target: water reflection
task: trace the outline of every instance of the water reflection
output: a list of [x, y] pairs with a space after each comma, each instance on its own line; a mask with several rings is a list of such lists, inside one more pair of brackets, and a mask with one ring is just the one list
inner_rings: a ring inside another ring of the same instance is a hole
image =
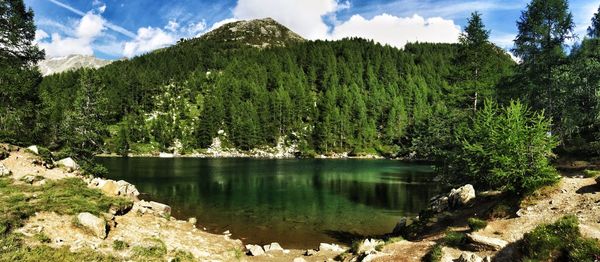
[[431, 183], [431, 167], [384, 160], [263, 160], [241, 159], [216, 159], [100, 158], [97, 160], [109, 169], [113, 179], [123, 179], [137, 185], [139, 190], [145, 193], [145, 197], [170, 204], [178, 212], [173, 215], [183, 218], [190, 216], [196, 216], [200, 224], [215, 232], [229, 230], [234, 233], [234, 237], [244, 238], [253, 243], [263, 243], [277, 241], [289, 247], [313, 247], [319, 243], [336, 241], [326, 232], [348, 232], [365, 235], [388, 233], [399, 216], [416, 213], [427, 204], [427, 200], [439, 191], [438, 185]]

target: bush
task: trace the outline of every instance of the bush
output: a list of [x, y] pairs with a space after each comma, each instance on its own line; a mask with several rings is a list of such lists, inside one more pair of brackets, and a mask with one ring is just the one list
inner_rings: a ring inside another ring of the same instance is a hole
[[586, 239], [581, 236], [579, 229], [578, 221], [575, 216], [570, 215], [562, 218], [552, 224], [540, 225], [531, 232], [524, 235], [521, 250], [526, 260], [548, 261], [552, 260], [557, 261], [593, 261], [600, 257], [600, 245], [597, 240], [591, 239]]
[[119, 240], [115, 240], [112, 245], [113, 249], [119, 251], [125, 250], [125, 249], [129, 247], [129, 244], [123, 241]]
[[523, 194], [529, 193], [542, 186], [554, 183], [559, 179], [557, 172], [550, 164], [549, 158], [553, 156], [552, 149], [557, 146], [557, 139], [549, 133], [551, 129], [550, 120], [546, 119], [542, 113], [531, 113], [527, 107], [518, 102], [511, 102], [509, 106], [500, 108], [488, 99], [483, 109], [477, 112], [471, 125], [457, 135], [461, 145], [450, 160], [450, 164], [447, 169], [454, 174], [460, 175], [459, 179], [467, 179], [483, 188], [492, 189], [501, 189], [512, 193]]
[[451, 231], [447, 232], [444, 238], [444, 241], [446, 245], [454, 247], [459, 247], [463, 245], [465, 241], [465, 234], [463, 233]]
[[443, 255], [442, 250], [442, 245], [438, 244], [435, 244], [431, 249], [423, 258], [422, 261], [427, 262], [437, 262], [441, 261]]
[[484, 220], [483, 220], [476, 218], [469, 218], [468, 221], [469, 228], [473, 231], [477, 231], [478, 230], [483, 229], [487, 226], [487, 222]]
[[583, 172], [585, 176], [586, 177], [590, 178], [594, 178], [600, 176], [600, 171], [596, 170], [584, 170], [584, 172]]

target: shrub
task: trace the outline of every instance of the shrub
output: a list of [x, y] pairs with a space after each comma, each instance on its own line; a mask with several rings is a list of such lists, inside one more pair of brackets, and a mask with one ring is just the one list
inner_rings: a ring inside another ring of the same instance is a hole
[[34, 238], [40, 242], [41, 243], [50, 243], [51, 241], [51, 240], [46, 234], [42, 233], [39, 233], [35, 235], [34, 234]]
[[577, 217], [570, 215], [562, 218], [552, 224], [547, 224], [538, 226], [531, 232], [524, 235], [521, 249], [526, 261], [527, 260], [548, 261], [552, 260], [569, 261], [593, 261], [600, 256], [600, 245], [597, 240], [583, 238], [580, 234]]
[[125, 249], [129, 247], [129, 244], [123, 241], [119, 240], [115, 240], [112, 245], [113, 249], [119, 251], [125, 250]]
[[451, 159], [447, 169], [456, 175], [460, 175], [459, 179], [466, 179], [484, 188], [493, 189], [500, 189], [513, 193], [524, 194], [529, 193], [542, 186], [554, 183], [559, 179], [557, 172], [550, 164], [549, 158], [553, 156], [552, 149], [557, 146], [557, 139], [549, 133], [551, 129], [550, 120], [546, 119], [542, 113], [531, 113], [527, 107], [518, 102], [511, 102], [509, 106], [499, 107], [488, 99], [483, 109], [477, 112], [470, 126], [457, 135], [461, 145]]
[[463, 233], [451, 231], [447, 232], [444, 238], [444, 241], [446, 245], [454, 247], [459, 247], [463, 245], [465, 240], [465, 234]]
[[487, 222], [484, 220], [483, 220], [476, 218], [469, 218], [468, 220], [468, 224], [469, 228], [473, 231], [477, 231], [478, 230], [483, 229], [487, 226]]
[[442, 250], [442, 245], [439, 244], [435, 244], [430, 250], [423, 258], [422, 261], [427, 262], [437, 262], [441, 261], [443, 255]]
[[600, 171], [596, 170], [584, 170], [584, 172], [583, 172], [585, 176], [586, 177], [590, 178], [594, 178], [600, 176]]
[[134, 260], [147, 261], [163, 261], [164, 256], [167, 254], [167, 249], [165, 244], [162, 240], [153, 238], [151, 239], [146, 239], [145, 242], [148, 242], [141, 246], [137, 246], [133, 247], [132, 252]]

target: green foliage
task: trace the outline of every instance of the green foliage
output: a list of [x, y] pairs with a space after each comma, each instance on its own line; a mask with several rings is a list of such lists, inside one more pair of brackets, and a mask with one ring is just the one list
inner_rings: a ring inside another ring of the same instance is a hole
[[165, 243], [159, 239], [154, 238], [150, 239], [145, 239], [143, 245], [137, 246], [132, 247], [132, 259], [136, 260], [151, 261], [163, 261], [167, 251]]
[[423, 257], [422, 261], [425, 262], [440, 262], [443, 256], [442, 249], [443, 246], [439, 244], [436, 244], [431, 248], [427, 254]]
[[463, 233], [452, 231], [448, 231], [445, 236], [444, 239], [444, 243], [449, 246], [456, 247], [461, 247], [465, 242], [465, 234]]
[[600, 256], [600, 243], [596, 240], [583, 238], [580, 233], [578, 219], [574, 216], [565, 216], [554, 223], [539, 226], [531, 232], [524, 235], [521, 248], [526, 261], [547, 261], [551, 260], [560, 261], [593, 261]]
[[600, 171], [596, 170], [587, 170], [587, 169], [583, 171], [584, 175], [589, 178], [594, 178], [600, 176]]
[[557, 144], [555, 138], [549, 134], [550, 122], [540, 113], [531, 113], [527, 107], [518, 102], [513, 102], [508, 106], [500, 108], [492, 102], [488, 100], [482, 110], [478, 111], [471, 126], [461, 134], [460, 139], [462, 145], [452, 159], [450, 171], [462, 176], [457, 179], [469, 178], [485, 188], [500, 189], [521, 194], [531, 192], [540, 187], [557, 181], [558, 176], [554, 168], [550, 165], [549, 158], [553, 155], [552, 150]]
[[469, 218], [467, 222], [469, 227], [472, 231], [477, 231], [481, 229], [484, 229], [487, 225], [487, 221], [476, 218]]
[[35, 235], [34, 234], [34, 238], [40, 242], [41, 243], [50, 243], [51, 241], [51, 240], [46, 234], [42, 233], [39, 233]]
[[600, 36], [600, 7], [599, 7], [597, 12], [594, 15], [592, 19], [592, 23], [588, 29], [587, 28], [588, 36], [591, 38], [599, 38]]
[[129, 246], [130, 245], [126, 242], [119, 240], [114, 240], [112, 246], [113, 249], [117, 251], [121, 251], [127, 249]]

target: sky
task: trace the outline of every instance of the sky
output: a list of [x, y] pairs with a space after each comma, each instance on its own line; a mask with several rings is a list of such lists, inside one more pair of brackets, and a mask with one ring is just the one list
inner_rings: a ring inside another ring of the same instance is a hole
[[[346, 37], [363, 37], [380, 43], [402, 48], [408, 41], [454, 43], [472, 12], [477, 11], [481, 13], [487, 29], [491, 30], [491, 41], [508, 50], [512, 47], [512, 41], [517, 33], [516, 22], [530, 0], [25, 0], [26, 5], [34, 9], [37, 28], [36, 41], [46, 52], [47, 57], [60, 57], [73, 54], [92, 55], [105, 59], [119, 59], [125, 57], [132, 57], [175, 44], [179, 39], [199, 36], [219, 26], [232, 21], [271, 17], [307, 39], [325, 39], [334, 40]], [[600, 0], [569, 0], [570, 10], [574, 16], [575, 32], [582, 39], [593, 15], [600, 5]]]

